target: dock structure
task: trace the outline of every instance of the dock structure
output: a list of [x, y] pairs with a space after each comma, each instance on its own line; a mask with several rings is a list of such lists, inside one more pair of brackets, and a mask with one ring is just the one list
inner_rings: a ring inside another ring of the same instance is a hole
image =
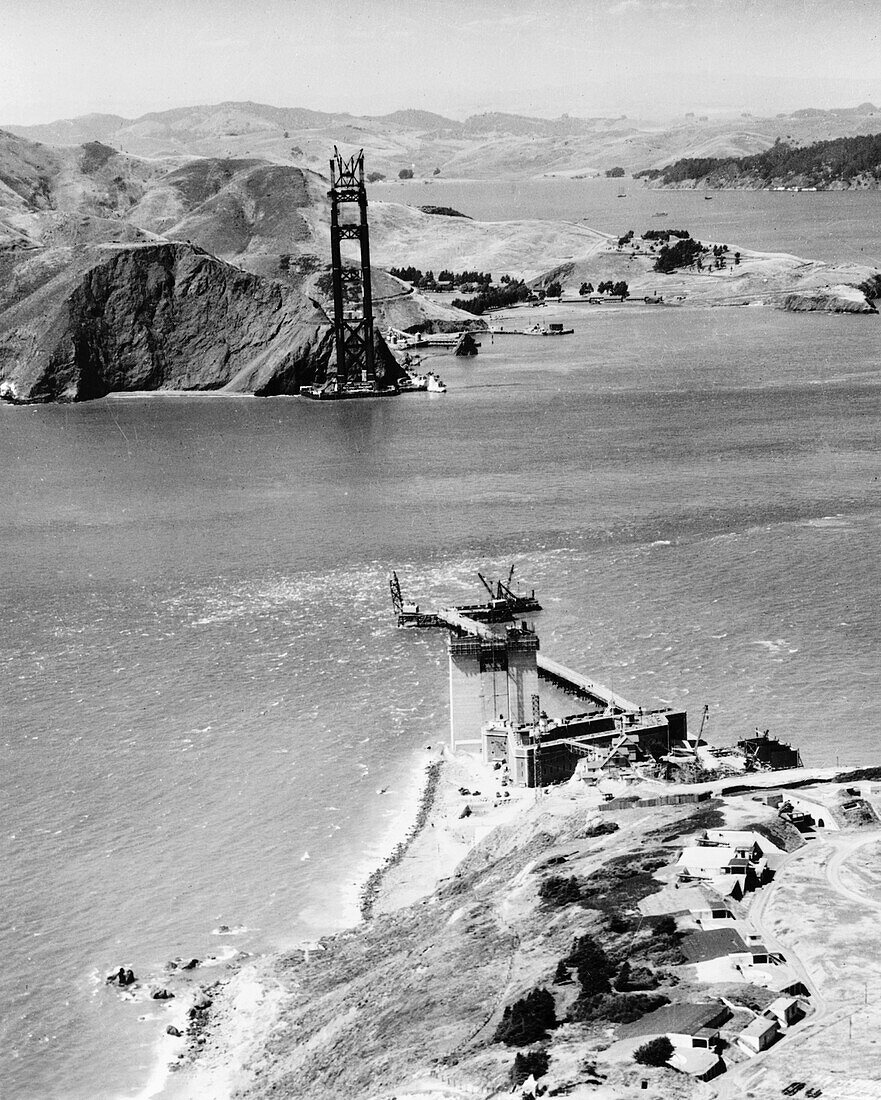
[[[494, 588], [481, 576], [491, 598], [487, 603], [442, 608], [425, 614], [416, 603], [404, 603], [396, 573], [389, 582], [399, 626], [445, 627], [449, 632], [450, 748], [481, 755], [485, 761], [504, 769], [515, 784], [536, 787], [569, 779], [579, 767], [584, 774], [596, 776], [611, 768], [629, 768], [636, 762], [653, 762], [688, 743], [687, 714], [667, 708], [644, 709], [620, 694], [542, 654], [537, 631], [524, 620], [515, 623], [516, 607], [541, 610], [534, 593], [518, 597], [510, 587], [511, 580]], [[540, 709], [539, 677], [590, 703], [592, 709], [554, 721]], [[496, 593], [506, 593], [508, 598], [494, 599]]]

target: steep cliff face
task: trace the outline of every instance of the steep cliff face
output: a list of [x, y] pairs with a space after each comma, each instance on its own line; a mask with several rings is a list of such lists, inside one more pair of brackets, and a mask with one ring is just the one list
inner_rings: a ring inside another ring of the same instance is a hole
[[[190, 245], [161, 243], [102, 247], [91, 250], [91, 262], [79, 271], [70, 269], [0, 314], [0, 395], [15, 401], [77, 401], [100, 397], [110, 392], [166, 389], [221, 390], [262, 395], [296, 393], [301, 385], [323, 378], [332, 355], [332, 332], [326, 314], [298, 289], [246, 273]], [[393, 378], [400, 373], [385, 345], [379, 342], [381, 361]]]

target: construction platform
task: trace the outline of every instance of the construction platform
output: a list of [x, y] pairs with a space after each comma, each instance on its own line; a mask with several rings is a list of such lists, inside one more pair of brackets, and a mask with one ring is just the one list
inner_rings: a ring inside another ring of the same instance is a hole
[[[499, 581], [495, 587], [478, 574], [491, 599], [485, 604], [469, 604], [423, 612], [417, 603], [404, 603], [397, 574], [392, 575], [390, 587], [398, 625], [448, 629], [451, 749], [470, 752], [503, 769], [513, 783], [533, 787], [570, 778], [577, 770], [594, 775], [612, 767], [628, 768], [641, 761], [653, 764], [672, 753], [692, 750], [685, 712], [669, 708], [645, 709], [606, 686], [542, 654], [538, 634], [520, 615], [541, 609], [533, 589], [529, 595], [515, 593], [511, 587], [513, 569], [506, 583]], [[592, 709], [554, 721], [540, 709], [539, 679], [590, 703]]]

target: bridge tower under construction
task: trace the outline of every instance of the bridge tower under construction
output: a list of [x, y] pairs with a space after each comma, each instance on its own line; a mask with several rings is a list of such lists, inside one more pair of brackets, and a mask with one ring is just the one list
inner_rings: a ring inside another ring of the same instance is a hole
[[[376, 388], [385, 372], [381, 365], [377, 368], [374, 355], [374, 327], [370, 271], [370, 259], [363, 149], [348, 159], [344, 159], [335, 145], [333, 157], [330, 161], [331, 243], [335, 349], [335, 366], [330, 369], [328, 380], [340, 390], [353, 386]], [[345, 240], [359, 241], [360, 247], [360, 268], [343, 265], [340, 243]], [[354, 205], [358, 220], [341, 220]]]

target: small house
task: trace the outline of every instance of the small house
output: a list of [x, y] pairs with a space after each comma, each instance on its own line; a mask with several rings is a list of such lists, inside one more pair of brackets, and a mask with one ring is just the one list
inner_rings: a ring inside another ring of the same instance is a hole
[[757, 942], [747, 943], [737, 931], [727, 928], [716, 928], [691, 933], [683, 941], [681, 946], [688, 962], [694, 964], [727, 957], [740, 966], [766, 964], [770, 961], [768, 951], [764, 944]]
[[770, 1047], [779, 1038], [780, 1028], [777, 1021], [764, 1016], [758, 1016], [738, 1035], [738, 1044], [750, 1054], [756, 1054]]
[[782, 1028], [787, 1028], [801, 1019], [803, 1013], [798, 998], [793, 996], [775, 998], [764, 1010], [764, 1015], [769, 1018], [775, 1019]]
[[654, 894], [640, 900], [638, 906], [643, 916], [661, 916], [670, 914], [687, 913], [699, 924], [717, 920], [727, 920], [734, 919], [735, 915], [729, 902], [714, 891], [701, 884], [690, 886], [678, 886], [674, 884], [666, 887]]

